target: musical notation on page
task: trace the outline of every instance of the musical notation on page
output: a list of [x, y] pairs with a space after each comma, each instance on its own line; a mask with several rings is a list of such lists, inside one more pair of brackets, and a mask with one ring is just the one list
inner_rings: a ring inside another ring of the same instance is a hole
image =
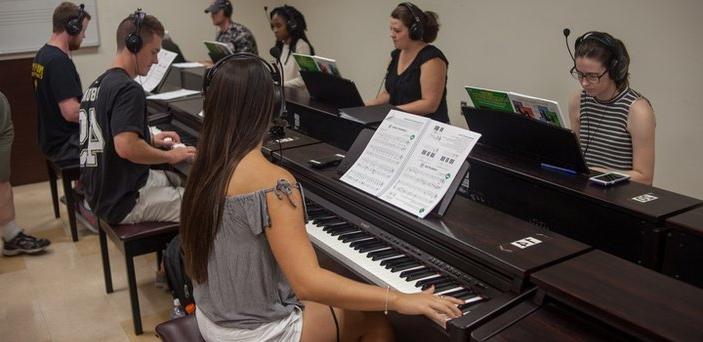
[[391, 110], [374, 135], [357, 161], [340, 179], [345, 182], [361, 190], [365, 191], [417, 216], [423, 218], [441, 201], [468, 155], [480, 137], [480, 134], [422, 117], [395, 110]]

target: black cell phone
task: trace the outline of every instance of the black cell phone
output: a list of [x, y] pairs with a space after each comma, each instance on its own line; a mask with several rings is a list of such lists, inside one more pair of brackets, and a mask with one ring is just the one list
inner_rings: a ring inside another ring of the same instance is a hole
[[335, 155], [328, 156], [312, 159], [308, 161], [311, 167], [318, 169], [330, 167], [338, 165], [345, 157], [345, 155], [339, 154], [333, 154]]

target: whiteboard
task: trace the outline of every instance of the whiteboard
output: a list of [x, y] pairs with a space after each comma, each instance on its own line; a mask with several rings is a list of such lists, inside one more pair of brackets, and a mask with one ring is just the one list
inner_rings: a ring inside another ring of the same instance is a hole
[[[49, 39], [52, 32], [52, 18], [54, 10], [63, 0], [0, 0], [0, 54], [31, 52], [38, 51]], [[81, 46], [99, 46], [100, 42], [98, 27], [96, 0], [74, 0], [76, 4], [84, 3], [86, 10], [91, 16], [85, 38]]]

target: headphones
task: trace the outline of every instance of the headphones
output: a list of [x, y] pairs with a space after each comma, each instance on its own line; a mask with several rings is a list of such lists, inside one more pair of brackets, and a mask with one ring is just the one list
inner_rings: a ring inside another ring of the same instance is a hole
[[291, 6], [285, 5], [281, 7], [283, 8], [282, 9], [286, 14], [288, 18], [287, 23], [287, 28], [289, 32], [298, 30], [299, 26], [297, 20], [296, 20], [293, 12], [290, 7]]
[[70, 36], [74, 36], [78, 35], [82, 31], [83, 27], [82, 23], [86, 15], [85, 9], [85, 4], [80, 4], [79, 9], [78, 15], [69, 19], [65, 26], [66, 31]]
[[285, 134], [284, 128], [287, 124], [285, 117], [287, 113], [284, 100], [283, 80], [283, 76], [278, 65], [270, 63], [256, 54], [245, 52], [238, 52], [229, 55], [221, 59], [210, 68], [207, 71], [203, 80], [202, 92], [204, 96], [218, 69], [231, 60], [256, 59], [269, 71], [274, 87], [274, 113], [273, 124], [269, 131], [271, 138], [275, 140], [283, 138]]
[[421, 13], [424, 15], [420, 9], [412, 3], [408, 2], [404, 2], [397, 5], [407, 8], [412, 15], [414, 20], [409, 29], [409, 37], [413, 40], [422, 40], [424, 33], [424, 25], [420, 18], [420, 16], [416, 13]]
[[129, 51], [134, 54], [138, 53], [141, 49], [143, 45], [143, 41], [140, 35], [141, 27], [143, 21], [146, 15], [147, 14], [140, 9], [142, 8], [138, 8], [132, 15], [132, 18], [135, 26], [135, 30], [129, 34], [125, 39], [125, 45]]
[[606, 33], [594, 31], [589, 31], [576, 39], [574, 47], [576, 51], [580, 45], [586, 40], [593, 40], [604, 46], [604, 47], [610, 51], [611, 55], [610, 61], [608, 67], [608, 71], [609, 75], [614, 81], [619, 82], [625, 79], [627, 75], [627, 67], [621, 66], [620, 58], [622, 58], [622, 53], [619, 45], [613, 37]]
[[232, 16], [233, 12], [233, 7], [230, 1], [228, 0], [224, 2], [224, 7], [222, 8], [224, 11], [224, 15], [229, 18]]

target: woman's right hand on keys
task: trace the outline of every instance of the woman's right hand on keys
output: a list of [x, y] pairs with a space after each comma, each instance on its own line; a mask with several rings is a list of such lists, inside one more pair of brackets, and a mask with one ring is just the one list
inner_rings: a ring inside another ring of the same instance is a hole
[[389, 308], [401, 314], [412, 315], [422, 314], [444, 326], [444, 322], [448, 319], [460, 317], [462, 313], [457, 306], [464, 303], [462, 300], [447, 296], [440, 296], [434, 295], [434, 285], [420, 293], [412, 294], [396, 293], [391, 303], [389, 303]]

